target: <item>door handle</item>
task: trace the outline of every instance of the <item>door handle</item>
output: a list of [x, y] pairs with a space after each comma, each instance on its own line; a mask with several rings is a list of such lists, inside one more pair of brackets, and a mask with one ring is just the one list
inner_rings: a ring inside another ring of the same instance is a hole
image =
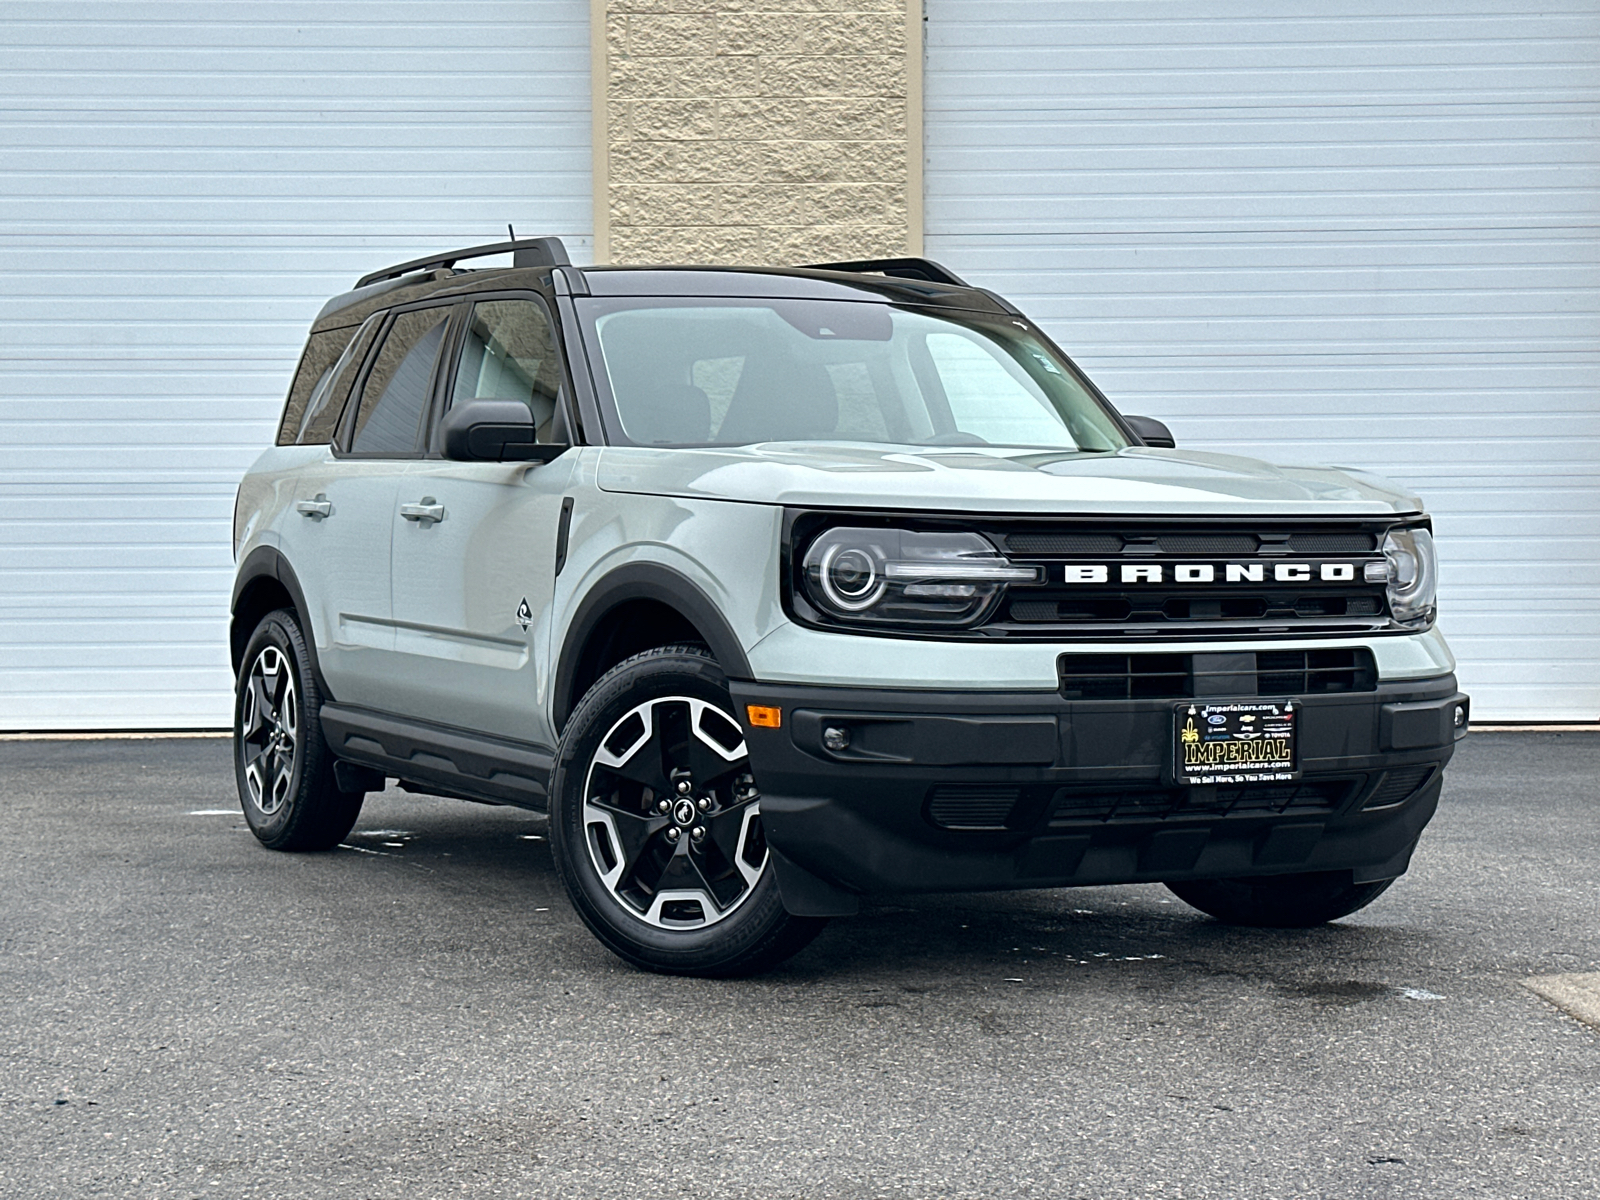
[[314, 520], [329, 517], [332, 513], [332, 505], [326, 498], [324, 494], [319, 493], [315, 500], [304, 500], [297, 502], [296, 509], [299, 513]]
[[441, 522], [445, 517], [445, 507], [432, 497], [424, 497], [421, 502], [414, 504], [402, 504], [399, 509], [400, 515], [408, 520], [420, 522]]

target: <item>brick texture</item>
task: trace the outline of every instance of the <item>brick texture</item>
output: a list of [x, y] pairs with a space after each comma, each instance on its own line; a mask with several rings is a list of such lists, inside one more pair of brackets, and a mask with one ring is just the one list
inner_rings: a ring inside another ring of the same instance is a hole
[[606, 204], [610, 261], [621, 263], [784, 263], [904, 254], [908, 239], [907, 8], [903, 0], [606, 0], [605, 48]]

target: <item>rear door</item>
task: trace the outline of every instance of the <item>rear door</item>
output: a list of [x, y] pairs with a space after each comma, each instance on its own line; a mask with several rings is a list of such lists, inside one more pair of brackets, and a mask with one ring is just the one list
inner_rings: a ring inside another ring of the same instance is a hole
[[[566, 454], [549, 463], [466, 463], [443, 460], [435, 443], [425, 459], [407, 465], [401, 484], [393, 530], [393, 588], [397, 670], [392, 677], [387, 707], [398, 714], [544, 746], [554, 746], [556, 736], [543, 715], [543, 693], [551, 674], [549, 616], [554, 584], [557, 538], [577, 455]], [[567, 441], [563, 369], [550, 312], [537, 296], [479, 299], [464, 317], [433, 428], [452, 405], [474, 398], [517, 399], [529, 405], [539, 441]]]
[[[451, 309], [445, 305], [406, 310], [388, 319], [355, 384], [355, 391], [325, 460], [304, 469], [297, 484], [295, 512], [287, 517], [283, 547], [311, 608], [321, 667], [334, 697], [344, 703], [383, 709], [394, 666], [394, 627], [390, 575], [391, 537], [399, 479], [406, 466], [420, 457], [424, 420], [434, 389], [434, 377]], [[314, 405], [306, 419], [317, 419]]]

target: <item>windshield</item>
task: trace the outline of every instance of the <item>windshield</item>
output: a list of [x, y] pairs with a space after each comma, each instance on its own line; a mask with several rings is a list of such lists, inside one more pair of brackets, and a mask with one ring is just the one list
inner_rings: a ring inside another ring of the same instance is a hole
[[582, 304], [592, 343], [600, 346], [614, 411], [629, 441], [652, 446], [731, 446], [773, 441], [839, 440], [929, 446], [999, 446], [1062, 451], [1109, 451], [1130, 443], [1075, 369], [1021, 320], [876, 303], [821, 300], [748, 300], [698, 297], [591, 300]]

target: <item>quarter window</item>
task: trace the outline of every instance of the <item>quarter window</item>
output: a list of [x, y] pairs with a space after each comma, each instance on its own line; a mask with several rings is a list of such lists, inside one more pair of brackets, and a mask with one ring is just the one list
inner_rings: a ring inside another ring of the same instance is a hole
[[296, 444], [310, 398], [328, 383], [339, 358], [350, 342], [356, 330], [353, 326], [311, 334], [295, 374], [277, 435], [277, 445]]
[[450, 311], [449, 307], [434, 307], [402, 313], [393, 322], [364, 385], [350, 451], [360, 454], [399, 455], [412, 453], [416, 448], [421, 419], [427, 406], [433, 372]]
[[280, 434], [280, 444], [324, 445], [333, 441], [357, 374], [381, 322], [381, 315], [368, 318], [333, 365], [325, 371], [311, 393], [297, 427], [285, 431], [290, 435], [287, 440]]

